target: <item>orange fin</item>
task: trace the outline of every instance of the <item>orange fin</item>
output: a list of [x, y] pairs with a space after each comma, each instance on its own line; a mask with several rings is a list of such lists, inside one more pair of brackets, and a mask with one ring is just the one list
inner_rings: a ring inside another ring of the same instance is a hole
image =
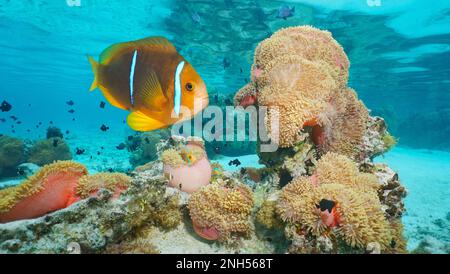
[[88, 55], [88, 59], [91, 65], [93, 73], [94, 73], [94, 79], [89, 90], [90, 91], [92, 91], [98, 87], [98, 70], [99, 64], [93, 57], [89, 56]]
[[158, 129], [167, 127], [167, 125], [158, 120], [149, 117], [139, 111], [135, 111], [130, 114], [127, 118], [127, 123], [133, 130], [140, 131], [152, 131]]
[[108, 64], [115, 56], [119, 56], [126, 52], [131, 52], [137, 49], [141, 49], [158, 50], [166, 52], [176, 52], [176, 49], [170, 41], [163, 37], [149, 37], [144, 39], [128, 42], [114, 44], [109, 47], [103, 51], [100, 57], [100, 64]]
[[137, 89], [136, 100], [145, 105], [153, 111], [162, 111], [166, 105], [168, 101], [164, 94], [156, 73], [153, 71], [148, 71], [147, 75], [139, 79], [136, 83], [138, 88]]

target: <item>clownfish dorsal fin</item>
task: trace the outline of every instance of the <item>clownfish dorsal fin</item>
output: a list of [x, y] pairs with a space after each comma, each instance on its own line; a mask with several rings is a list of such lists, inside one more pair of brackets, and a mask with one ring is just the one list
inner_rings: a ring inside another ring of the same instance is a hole
[[136, 95], [135, 96], [135, 101], [137, 101], [148, 106], [149, 109], [153, 111], [159, 111], [163, 110], [166, 105], [168, 101], [162, 89], [161, 85], [155, 72], [149, 69], [146, 74], [142, 77], [140, 79], [136, 84], [137, 90], [135, 90]]
[[157, 50], [165, 52], [176, 52], [176, 49], [172, 43], [164, 37], [159, 36], [157, 37], [150, 37], [134, 41], [114, 44], [109, 47], [102, 52], [100, 56], [100, 64], [108, 64], [115, 56], [119, 56], [124, 53], [127, 52], [133, 53], [136, 49], [149, 50]]
[[137, 45], [141, 48], [141, 47], [152, 50], [153, 49], [158, 49], [162, 51], [169, 52], [176, 52], [176, 48], [175, 47], [169, 40], [164, 37], [160, 36], [156, 36], [158, 37], [150, 37], [139, 40], [134, 41], [133, 43]]

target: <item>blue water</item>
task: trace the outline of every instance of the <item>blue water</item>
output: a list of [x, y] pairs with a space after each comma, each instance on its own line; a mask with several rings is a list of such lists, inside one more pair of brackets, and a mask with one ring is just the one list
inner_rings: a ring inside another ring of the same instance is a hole
[[[254, 50], [258, 43], [283, 26], [310, 25], [331, 31], [344, 48], [351, 62], [349, 85], [357, 90], [359, 96], [374, 114], [383, 116], [389, 124], [390, 131], [399, 139], [399, 147], [381, 158], [397, 170], [410, 193], [406, 201], [408, 212], [404, 218], [411, 249], [422, 238], [430, 234], [449, 244], [448, 227], [443, 233], [432, 225], [435, 219], [447, 219], [450, 209], [449, 189], [450, 183], [450, 87], [450, 2], [443, 0], [430, 2], [421, 0], [382, 0], [378, 1], [354, 0], [343, 1], [307, 0], [302, 1], [240, 0], [191, 1], [185, 0], [152, 1], [146, 0], [117, 1], [105, 0], [80, 0], [80, 6], [69, 6], [66, 0], [45, 0], [23, 1], [0, 0], [0, 101], [6, 100], [14, 106], [10, 112], [0, 114], [7, 121], [0, 124], [0, 133], [30, 139], [43, 138], [50, 121], [64, 131], [71, 130], [67, 137], [70, 147], [82, 145], [95, 157], [92, 161], [86, 156], [75, 156], [75, 160], [84, 161], [93, 171], [118, 166], [126, 170], [128, 155], [113, 148], [132, 132], [123, 122], [127, 113], [108, 105], [102, 110], [98, 104], [104, 99], [99, 91], [88, 92], [93, 76], [85, 55], [97, 57], [104, 48], [113, 43], [137, 39], [148, 36], [163, 35], [172, 41], [183, 56], [191, 62], [205, 81], [211, 93], [235, 93], [247, 80]], [[297, 7], [294, 16], [285, 20], [276, 18], [277, 9], [284, 4]], [[73, 100], [75, 113], [68, 113], [67, 100]], [[13, 124], [9, 115], [16, 115], [23, 124]], [[107, 124], [111, 129], [106, 133], [99, 130], [101, 124]], [[94, 155], [100, 146], [105, 146], [105, 153]], [[230, 66], [224, 69], [223, 62], [224, 58], [230, 61]], [[40, 121], [44, 125], [35, 128]]]

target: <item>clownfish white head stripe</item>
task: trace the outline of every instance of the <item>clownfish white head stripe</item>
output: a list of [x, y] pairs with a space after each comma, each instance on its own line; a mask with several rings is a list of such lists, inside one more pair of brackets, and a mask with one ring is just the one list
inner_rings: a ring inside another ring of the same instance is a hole
[[175, 74], [174, 80], [175, 78], [174, 93], [174, 110], [177, 115], [179, 115], [181, 104], [181, 81], [180, 76], [184, 66], [185, 63], [186, 62], [182, 61], [177, 65], [176, 69]]
[[130, 73], [129, 77], [130, 97], [131, 104], [134, 105], [134, 78], [135, 70], [137, 55], [137, 50], [135, 50], [133, 56], [131, 66]]

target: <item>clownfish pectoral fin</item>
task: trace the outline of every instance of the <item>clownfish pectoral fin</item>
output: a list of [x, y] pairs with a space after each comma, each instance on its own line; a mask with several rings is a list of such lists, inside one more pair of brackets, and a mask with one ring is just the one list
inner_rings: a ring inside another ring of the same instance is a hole
[[137, 93], [135, 96], [136, 101], [138, 101], [146, 105], [150, 109], [157, 112], [162, 111], [167, 105], [168, 101], [166, 97], [163, 92], [161, 85], [155, 72], [150, 69], [146, 74], [146, 76], [138, 79], [136, 84], [138, 88]]
[[88, 59], [91, 65], [93, 71], [94, 77], [94, 79], [89, 90], [90, 91], [92, 91], [98, 87], [98, 70], [99, 64], [93, 57], [89, 56], [88, 55]]
[[127, 118], [127, 123], [133, 130], [140, 131], [152, 131], [158, 129], [167, 127], [167, 125], [158, 120], [149, 117], [143, 113], [139, 111], [135, 111], [130, 114]]

